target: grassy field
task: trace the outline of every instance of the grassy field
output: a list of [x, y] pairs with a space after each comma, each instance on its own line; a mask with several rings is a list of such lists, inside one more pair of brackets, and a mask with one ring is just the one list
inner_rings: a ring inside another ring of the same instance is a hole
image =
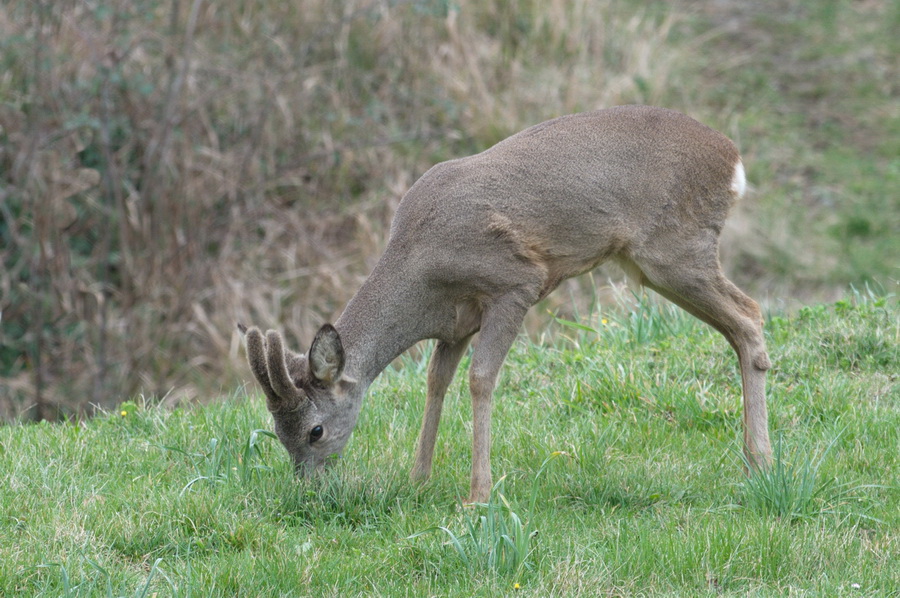
[[[533, 0], [330, 0], [156, 1], [9, 0], [0, 8], [0, 422], [0, 478], [0, 596], [430, 596], [801, 595], [900, 596], [900, 380], [898, 282], [900, 211], [900, 3], [890, 0], [730, 0], [673, 2]], [[771, 311], [766, 329], [772, 361], [769, 402], [778, 461], [769, 476], [743, 477], [740, 451], [740, 391], [736, 360], [723, 338], [673, 308], [649, 302], [573, 315], [617, 296], [584, 278], [566, 284], [534, 317], [509, 357], [496, 395], [493, 469], [498, 486], [489, 505], [461, 508], [468, 486], [470, 410], [464, 378], [450, 389], [432, 481], [418, 488], [407, 483], [424, 394], [428, 349], [411, 353], [376, 381], [344, 458], [324, 480], [296, 482], [256, 386], [233, 390], [249, 376], [234, 321], [284, 329], [291, 346], [304, 346], [321, 323], [335, 318], [380, 254], [397, 201], [434, 162], [478, 152], [519, 129], [561, 114], [626, 103], [656, 104], [679, 109], [733, 137], [742, 151], [751, 187], [723, 233], [722, 262], [730, 277]]]
[[424, 393], [425, 357], [409, 357], [376, 380], [344, 459], [322, 480], [299, 482], [293, 478], [285, 451], [265, 430], [272, 424], [255, 386], [207, 407], [171, 410], [134, 401], [86, 422], [0, 426], [0, 596], [519, 596], [745, 595], [900, 596], [900, 488], [898, 484], [900, 445], [900, 308], [896, 299], [851, 292], [844, 301], [804, 308], [792, 316], [770, 316], [766, 327], [772, 360], [769, 400], [777, 460], [769, 475], [747, 479], [741, 474], [739, 380], [734, 356], [721, 336], [672, 308], [642, 301], [631, 311], [598, 312], [572, 323], [558, 320], [543, 342], [523, 339], [513, 348], [499, 384], [495, 405], [493, 470], [498, 486], [489, 505], [463, 509], [458, 499], [467, 492], [470, 436], [469, 407], [464, 381], [452, 385], [439, 439], [433, 480], [418, 488], [407, 482]]

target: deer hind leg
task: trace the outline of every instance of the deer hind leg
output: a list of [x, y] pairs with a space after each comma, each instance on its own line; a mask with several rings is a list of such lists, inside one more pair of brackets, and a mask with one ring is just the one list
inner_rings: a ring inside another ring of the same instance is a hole
[[411, 479], [418, 481], [423, 481], [429, 478], [432, 467], [432, 460], [444, 396], [455, 375], [459, 363], [469, 344], [471, 335], [454, 343], [439, 341], [429, 362], [426, 401]]
[[766, 467], [771, 461], [771, 450], [768, 432], [768, 418], [765, 395], [766, 371], [771, 367], [763, 337], [761, 313], [758, 304], [742, 292], [724, 276], [719, 266], [717, 257], [715, 253], [698, 259], [686, 259], [680, 262], [687, 265], [656, 265], [640, 264], [644, 277], [644, 284], [675, 303], [722, 333], [737, 353], [742, 376], [744, 448], [746, 458], [752, 469]]

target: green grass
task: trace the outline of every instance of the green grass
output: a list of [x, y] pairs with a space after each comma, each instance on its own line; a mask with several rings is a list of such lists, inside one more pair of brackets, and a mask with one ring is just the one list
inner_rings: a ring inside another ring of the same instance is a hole
[[766, 327], [772, 360], [769, 400], [777, 460], [768, 477], [744, 478], [740, 453], [739, 379], [734, 355], [720, 336], [678, 312], [644, 301], [634, 313], [596, 313], [576, 325], [555, 323], [548, 343], [518, 342], [502, 374], [495, 402], [493, 471], [500, 483], [489, 505], [461, 508], [468, 484], [470, 412], [463, 375], [451, 387], [439, 436], [433, 479], [419, 488], [407, 482], [424, 393], [424, 358], [408, 358], [376, 380], [343, 460], [320, 480], [297, 482], [281, 445], [265, 431], [272, 424], [255, 386], [203, 408], [167, 410], [139, 400], [87, 422], [4, 426], [0, 436], [0, 596], [366, 596], [845, 595], [888, 596], [900, 593], [900, 488], [897, 481], [900, 450], [900, 309], [896, 300], [858, 292], [835, 304], [812, 306], [791, 317], [771, 316]]

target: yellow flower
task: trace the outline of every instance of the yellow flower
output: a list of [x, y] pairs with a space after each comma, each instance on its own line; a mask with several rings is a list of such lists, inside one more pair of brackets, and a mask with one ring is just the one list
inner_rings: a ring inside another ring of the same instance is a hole
[[608, 320], [604, 318], [602, 320], [601, 318], [601, 323], [604, 325], [608, 324]]
[[120, 415], [124, 417], [128, 415], [128, 412], [126, 410], [122, 410], [120, 414]]
[[521, 587], [519, 583], [515, 583], [513, 587], [514, 590], [519, 590], [520, 588]]

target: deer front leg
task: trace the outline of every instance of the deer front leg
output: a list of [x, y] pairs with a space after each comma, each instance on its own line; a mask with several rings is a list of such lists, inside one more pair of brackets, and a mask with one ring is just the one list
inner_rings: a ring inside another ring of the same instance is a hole
[[492, 395], [500, 368], [517, 334], [530, 303], [511, 298], [488, 309], [485, 313], [478, 342], [472, 356], [472, 362], [469, 375], [473, 410], [473, 445], [471, 481], [468, 503], [486, 502], [489, 498], [492, 487], [492, 482], [490, 462], [491, 434], [490, 428]]
[[431, 359], [428, 372], [426, 401], [411, 479], [415, 481], [423, 481], [429, 478], [432, 467], [432, 460], [444, 397], [448, 388], [452, 381], [461, 358], [469, 344], [470, 336], [455, 343], [438, 342]]

